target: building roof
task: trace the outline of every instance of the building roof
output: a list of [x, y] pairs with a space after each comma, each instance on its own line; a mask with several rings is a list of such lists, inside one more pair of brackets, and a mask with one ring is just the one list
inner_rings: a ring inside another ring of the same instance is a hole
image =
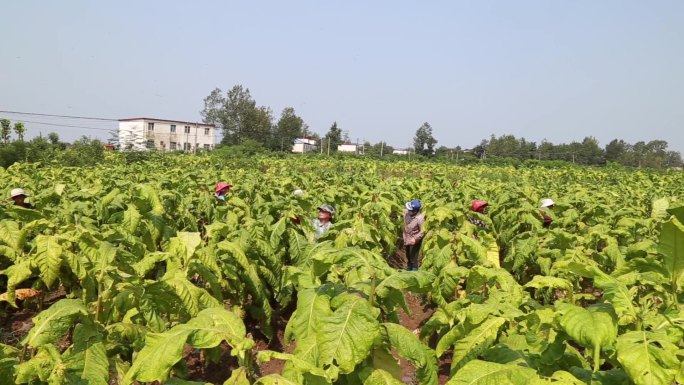
[[211, 124], [196, 122], [191, 122], [176, 120], [161, 119], [153, 118], [142, 117], [138, 118], [126, 118], [117, 120], [120, 122], [135, 121], [145, 120], [148, 121], [154, 121], [174, 123], [187, 124], [191, 125], [195, 125], [195, 124], [204, 126], [217, 127], [213, 124]]

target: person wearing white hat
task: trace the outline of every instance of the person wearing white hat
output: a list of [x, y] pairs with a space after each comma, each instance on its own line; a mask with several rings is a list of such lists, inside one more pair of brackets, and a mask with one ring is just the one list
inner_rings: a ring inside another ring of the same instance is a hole
[[542, 217], [543, 221], [543, 228], [549, 228], [553, 221], [553, 219], [550, 214], [555, 206], [555, 202], [550, 198], [546, 198], [541, 200], [540, 209], [540, 213]]
[[316, 241], [332, 227], [332, 218], [335, 212], [334, 207], [328, 204], [324, 204], [318, 207], [318, 217], [312, 221], [316, 231], [315, 239]]
[[25, 208], [32, 209], [33, 207], [31, 204], [25, 201], [28, 196], [25, 191], [21, 188], [15, 188], [11, 190], [10, 195], [10, 199], [14, 201], [14, 206], [19, 206]]

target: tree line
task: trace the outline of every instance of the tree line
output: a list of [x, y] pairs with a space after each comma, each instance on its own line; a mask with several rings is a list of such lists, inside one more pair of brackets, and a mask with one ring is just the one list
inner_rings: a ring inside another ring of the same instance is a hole
[[[615, 139], [602, 148], [594, 137], [586, 137], [580, 142], [555, 144], [546, 140], [538, 143], [511, 135], [493, 136], [471, 149], [464, 149], [459, 146], [451, 148], [444, 146], [437, 147], [430, 123], [425, 122], [416, 131], [410, 152], [418, 156], [472, 160], [523, 161], [527, 160], [564, 161], [584, 165], [605, 165], [611, 162], [631, 167], [647, 167], [656, 168], [681, 167], [683, 163], [680, 152], [668, 149], [668, 144], [665, 140], [641, 141], [631, 144], [619, 139]], [[323, 137], [312, 131], [292, 107], [285, 107], [276, 121], [270, 107], [257, 105], [249, 90], [241, 85], [236, 85], [224, 94], [218, 87], [204, 99], [204, 108], [201, 113], [205, 123], [213, 123], [222, 129], [221, 145], [255, 145], [277, 151], [289, 151], [296, 138], [307, 137], [321, 142], [325, 152], [336, 152], [339, 144], [349, 142], [349, 136], [334, 121]], [[374, 144], [363, 142], [363, 153], [372, 156], [392, 154], [394, 149], [383, 141]]]
[[678, 151], [669, 150], [667, 141], [661, 140], [654, 140], [647, 142], [641, 141], [631, 144], [619, 139], [615, 139], [608, 143], [605, 147], [601, 147], [596, 138], [592, 137], [586, 137], [580, 142], [574, 141], [570, 143], [555, 144], [545, 140], [538, 144], [512, 135], [504, 135], [497, 137], [492, 135], [488, 140], [484, 140], [471, 150], [473, 156], [485, 159], [491, 157], [515, 159], [521, 161], [532, 159], [564, 161], [582, 165], [602, 166], [610, 163], [614, 163], [630, 167], [647, 167], [659, 169], [673, 167], [682, 167], [682, 157]]
[[11, 121], [7, 119], [0, 119], [0, 166], [7, 167], [17, 162], [25, 162], [32, 163], [37, 162], [49, 164], [54, 163], [66, 166], [86, 166], [95, 164], [104, 160], [104, 144], [100, 140], [83, 137], [71, 143], [61, 141], [58, 134], [54, 132], [49, 133], [46, 137], [41, 136], [35, 137], [28, 141], [24, 141], [25, 127], [23, 123], [17, 122], [12, 126]]

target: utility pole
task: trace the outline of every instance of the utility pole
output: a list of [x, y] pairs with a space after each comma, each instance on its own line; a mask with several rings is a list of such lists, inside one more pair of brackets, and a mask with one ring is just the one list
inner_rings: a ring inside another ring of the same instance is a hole
[[380, 157], [384, 156], [383, 155], [384, 145], [384, 141], [381, 141], [381, 148]]
[[197, 141], [197, 134], [198, 128], [198, 124], [196, 121], [195, 126], [195, 141], [193, 149], [193, 154], [196, 154], [198, 142]]
[[330, 154], [330, 143], [331, 139], [329, 136], [328, 140], [327, 151], [327, 156], [331, 155]]
[[572, 156], [572, 161], [574, 165], [575, 162], [575, 154], [573, 151]]

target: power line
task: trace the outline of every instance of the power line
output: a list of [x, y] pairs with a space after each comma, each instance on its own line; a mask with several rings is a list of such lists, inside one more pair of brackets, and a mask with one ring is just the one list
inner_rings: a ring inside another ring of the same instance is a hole
[[4, 111], [0, 110], [0, 113], [14, 114], [19, 115], [37, 116], [54, 117], [62, 118], [81, 119], [91, 120], [104, 121], [113, 121], [118, 122], [118, 119], [103, 118], [89, 117], [78, 116], [62, 115], [48, 114], [40, 113], [26, 112], [10, 111]]
[[43, 122], [23, 120], [12, 119], [8, 119], [15, 122], [19, 122], [37, 124], [52, 126], [65, 127], [78, 128], [96, 130], [106, 131], [113, 132], [117, 131], [117, 129], [112, 129], [100, 128], [84, 126], [72, 125], [62, 124]]

